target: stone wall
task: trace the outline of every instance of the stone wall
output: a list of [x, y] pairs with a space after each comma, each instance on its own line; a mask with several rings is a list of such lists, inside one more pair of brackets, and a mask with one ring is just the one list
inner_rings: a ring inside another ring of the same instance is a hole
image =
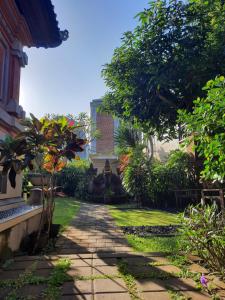
[[175, 150], [179, 149], [179, 141], [176, 139], [174, 139], [168, 142], [156, 140], [158, 139], [155, 136], [153, 139], [153, 154], [154, 158], [155, 158], [161, 161], [165, 161], [168, 157], [169, 153], [173, 150]]
[[[14, 221], [15, 225], [4, 230], [0, 232], [0, 259], [3, 260], [8, 258], [12, 256], [14, 252], [18, 251], [20, 249], [21, 243], [24, 237], [32, 233], [33, 232], [37, 231], [40, 225], [40, 224], [41, 213], [40, 208], [35, 215], [33, 211], [33, 216], [27, 218], [27, 220], [23, 215], [22, 218], [25, 220], [21, 221], [21, 217], [20, 218], [16, 224], [16, 217], [15, 220], [13, 220], [7, 221], [13, 223]], [[0, 224], [0, 230], [2, 225], [3, 224]]]

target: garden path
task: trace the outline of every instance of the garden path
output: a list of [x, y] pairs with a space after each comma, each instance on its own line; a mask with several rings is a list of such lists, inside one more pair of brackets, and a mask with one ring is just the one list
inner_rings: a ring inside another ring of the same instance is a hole
[[[79, 213], [68, 228], [57, 241], [57, 249], [55, 254], [39, 256], [18, 256], [0, 271], [0, 279], [9, 281], [1, 282], [0, 299], [63, 299], [68, 300], [72, 299], [83, 300], [125, 300], [129, 299], [166, 300], [182, 294], [195, 300], [211, 299], [205, 294], [198, 291], [195, 286], [195, 282], [191, 279], [178, 278], [173, 275], [179, 273], [180, 269], [170, 263], [168, 259], [161, 253], [150, 253], [145, 255], [138, 253], [134, 253], [127, 243], [121, 230], [115, 224], [112, 218], [108, 213], [107, 206], [82, 203]], [[63, 276], [59, 274], [62, 270], [59, 264], [65, 262], [64, 258], [69, 260], [70, 266], [64, 270]]]

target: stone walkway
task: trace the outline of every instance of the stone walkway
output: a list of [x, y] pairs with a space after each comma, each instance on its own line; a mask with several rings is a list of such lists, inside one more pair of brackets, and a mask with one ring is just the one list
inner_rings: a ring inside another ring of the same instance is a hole
[[[49, 256], [26, 256], [16, 257], [13, 262], [0, 271], [0, 280], [5, 280], [9, 279], [14, 281], [11, 285], [1, 282], [0, 295], [0, 299], [43, 299], [52, 300], [56, 299], [99, 300], [126, 300], [131, 299], [156, 300], [179, 299], [178, 296], [183, 295], [188, 299], [199, 300], [211, 299], [205, 293], [199, 292], [196, 288], [196, 283], [191, 279], [178, 278], [174, 276], [178, 274], [182, 271], [167, 260], [161, 253], [151, 253], [146, 255], [134, 253], [125, 240], [122, 231], [115, 225], [113, 220], [109, 215], [105, 206], [87, 204], [83, 203], [78, 215], [73, 221], [70, 226], [59, 239], [57, 243], [57, 249], [55, 253]], [[63, 276], [56, 273], [61, 271], [59, 264], [65, 260], [70, 262], [70, 265]]]
[[127, 241], [124, 238], [123, 233], [114, 223], [113, 219], [109, 215], [106, 207], [102, 205], [92, 205], [83, 203], [81, 206], [80, 211], [78, 215], [73, 221], [68, 229], [64, 232], [62, 237], [59, 240], [57, 244], [58, 248], [58, 253], [62, 254], [81, 253], [88, 253], [111, 252], [131, 252], [132, 250], [128, 245]]

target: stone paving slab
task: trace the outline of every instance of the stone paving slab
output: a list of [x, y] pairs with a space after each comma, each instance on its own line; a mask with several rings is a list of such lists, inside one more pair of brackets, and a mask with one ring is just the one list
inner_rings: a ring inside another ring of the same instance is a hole
[[216, 293], [222, 298], [220, 299], [225, 299], [225, 290], [220, 290]]
[[196, 285], [196, 284], [192, 279], [188, 278], [187, 279], [181, 278], [171, 278], [164, 281], [165, 286], [166, 286], [172, 290], [177, 291], [190, 291], [197, 290]]
[[103, 259], [95, 258], [93, 260], [93, 266], [103, 266], [107, 265], [110, 266], [114, 266], [118, 264], [118, 259], [116, 258], [107, 258]]
[[45, 277], [49, 277], [51, 275], [52, 271], [52, 269], [38, 269], [35, 271], [35, 275], [38, 276]]
[[155, 269], [159, 270], [157, 271], [162, 271], [167, 273], [170, 274], [177, 273], [181, 272], [181, 269], [173, 265], [163, 265], [159, 266], [155, 266]]
[[43, 292], [46, 288], [48, 286], [44, 285], [26, 285], [21, 289], [17, 290], [17, 296], [21, 297], [25, 297], [29, 298], [29, 296], [31, 296], [35, 298], [33, 299], [37, 299]]
[[90, 267], [71, 267], [69, 271], [68, 270], [67, 274], [72, 277], [78, 276], [78, 277], [82, 276], [86, 277], [87, 276], [91, 276], [92, 274], [92, 268]]
[[212, 282], [214, 286], [219, 287], [217, 288], [225, 290], [225, 282], [221, 281], [219, 278], [215, 277], [214, 277]]
[[197, 291], [186, 291], [181, 293], [188, 298], [190, 298], [192, 300], [206, 300], [213, 299], [210, 296], [203, 292]]
[[62, 289], [62, 296], [67, 295], [92, 294], [92, 281], [90, 280], [74, 280], [76, 281], [67, 282], [63, 284]]
[[[171, 299], [167, 289], [170, 289], [183, 294], [187, 297], [192, 297], [193, 300], [208, 300], [209, 296], [196, 290], [196, 283], [191, 279], [171, 278], [172, 273], [179, 273], [180, 269], [170, 263], [163, 253], [135, 253], [125, 239], [122, 231], [114, 223], [112, 217], [108, 214], [106, 205], [95, 205], [82, 203], [80, 211], [78, 215], [57, 242], [57, 249], [51, 255], [37, 256], [20, 256], [15, 258], [15, 262], [5, 270], [0, 269], [0, 280], [11, 279], [17, 279], [25, 270], [29, 270], [36, 261], [36, 268], [34, 275], [41, 276], [48, 278], [51, 274], [54, 267], [59, 259], [69, 259], [71, 263], [70, 269], [66, 272], [69, 276], [66, 282], [62, 285], [61, 290], [62, 295], [59, 299], [68, 300], [74, 299], [81, 300], [126, 300], [131, 299], [128, 288], [121, 276], [118, 269], [118, 265], [122, 262], [126, 263], [127, 272], [132, 276], [137, 289], [137, 295], [143, 300], [166, 300]], [[38, 285], [27, 285], [19, 290], [18, 295], [32, 296], [38, 300], [47, 285], [40, 284]], [[11, 290], [0, 288], [0, 299], [5, 299], [7, 293]], [[220, 284], [220, 290], [224, 286]]]
[[168, 292], [161, 291], [163, 292], [146, 292], [141, 294], [141, 299], [146, 300], [171, 300], [171, 298]]
[[0, 288], [0, 299], [6, 299], [7, 295], [8, 295], [11, 289], [9, 288]]
[[0, 280], [16, 279], [18, 278], [21, 273], [21, 271], [19, 270], [9, 271], [5, 271], [1, 270], [0, 273]]
[[94, 300], [94, 296], [89, 294], [87, 295], [88, 294], [83, 294], [81, 295], [66, 295], [61, 297], [60, 300]]
[[71, 267], [88, 267], [92, 266], [92, 259], [73, 259], [75, 260], [71, 260]]
[[105, 293], [101, 294], [95, 294], [94, 296], [94, 300], [131, 300], [131, 298], [129, 294], [127, 293]]
[[127, 288], [123, 280], [119, 278], [114, 278], [112, 279], [100, 279], [94, 280], [94, 292], [97, 293], [108, 293], [123, 292], [127, 292]]
[[201, 273], [208, 274], [209, 272], [207, 269], [197, 264], [194, 264], [190, 265], [188, 269], [192, 272], [195, 273]]
[[119, 275], [117, 266], [98, 266], [93, 268], [93, 275]]
[[136, 280], [136, 284], [138, 288], [141, 292], [159, 292], [168, 290], [168, 289], [181, 292], [182, 291], [187, 291], [192, 292], [197, 294], [198, 292], [197, 293], [196, 283], [191, 279], [176, 278], [172, 278], [170, 279], [165, 280], [155, 279], [150, 280], [148, 279], [142, 279]]
[[166, 291], [167, 289], [163, 280], [157, 279], [150, 280], [142, 279], [138, 279], [140, 280], [136, 280], [136, 285], [139, 291], [140, 290], [142, 292], [155, 292]]
[[155, 263], [159, 265], [171, 265], [171, 262], [168, 258], [160, 256], [158, 257], [159, 256], [156, 256], [152, 257], [148, 257], [148, 261], [151, 265], [151, 263], [153, 264]]

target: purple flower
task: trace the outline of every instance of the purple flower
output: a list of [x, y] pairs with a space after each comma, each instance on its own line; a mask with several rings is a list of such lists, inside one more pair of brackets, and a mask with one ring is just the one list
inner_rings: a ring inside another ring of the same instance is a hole
[[200, 281], [203, 287], [207, 287], [208, 280], [207, 279], [204, 275], [203, 273], [200, 278]]

